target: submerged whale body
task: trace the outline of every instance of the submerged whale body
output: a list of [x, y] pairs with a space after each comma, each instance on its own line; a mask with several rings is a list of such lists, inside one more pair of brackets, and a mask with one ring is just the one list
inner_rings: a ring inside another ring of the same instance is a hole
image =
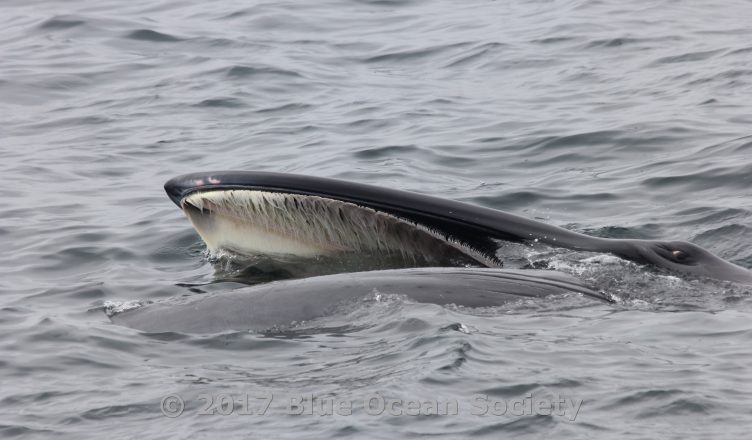
[[156, 303], [117, 314], [112, 317], [113, 322], [151, 333], [173, 332], [201, 334], [235, 331], [259, 331], [286, 326], [296, 322], [309, 321], [336, 313], [339, 307], [375, 294], [399, 294], [413, 301], [443, 305], [452, 304], [468, 307], [486, 307], [499, 306], [524, 297], [543, 297], [560, 294], [575, 293], [609, 302], [607, 297], [590, 289], [572, 276], [552, 271], [475, 268], [411, 268], [405, 269], [347, 273], [268, 283], [207, 296], [200, 295], [186, 303]]
[[169, 180], [165, 185], [166, 193], [185, 213], [210, 248], [225, 248], [247, 253], [281, 253], [309, 256], [338, 253], [381, 255], [391, 254], [404, 256], [405, 262], [415, 261], [415, 266], [456, 266], [460, 265], [501, 266], [496, 254], [498, 240], [523, 243], [536, 242], [575, 250], [608, 253], [642, 264], [648, 264], [686, 275], [752, 284], [752, 272], [718, 257], [698, 246], [687, 242], [598, 238], [582, 234], [501, 211], [415, 193], [326, 178], [270, 172], [226, 171], [183, 175]]

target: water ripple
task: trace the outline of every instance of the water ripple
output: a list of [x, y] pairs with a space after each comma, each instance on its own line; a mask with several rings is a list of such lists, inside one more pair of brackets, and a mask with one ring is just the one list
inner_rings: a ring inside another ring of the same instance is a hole
[[[604, 255], [501, 242], [499, 252], [507, 267], [565, 271], [619, 300], [615, 305], [595, 304], [577, 296], [520, 301], [498, 308], [475, 310], [412, 303], [397, 293], [340, 308], [330, 317], [262, 332], [207, 335], [149, 334], [113, 325], [102, 311], [113, 305], [191, 300], [252, 284], [294, 277], [322, 261], [287, 266], [260, 260], [248, 264], [207, 256], [204, 243], [164, 194], [163, 183], [177, 174], [210, 169], [257, 169], [335, 177], [465, 201], [603, 237], [695, 241], [721, 257], [752, 268], [750, 71], [747, 2], [626, 4], [613, 0], [569, 2], [446, 2], [374, 0], [309, 2], [79, 1], [63, 7], [59, 2], [7, 0], [0, 21], [1, 78], [3, 208], [0, 217], [0, 352], [2, 437], [133, 437], [137, 425], [142, 436], [246, 435], [252, 421], [254, 435], [265, 438], [427, 436], [651, 438], [664, 437], [746, 438], [751, 415], [743, 403], [749, 394], [750, 287], [679, 276]], [[394, 399], [456, 399], [464, 410], [455, 416], [374, 416], [357, 409], [349, 416], [284, 415], [285, 398], [304, 393], [355, 401], [376, 393]], [[576, 421], [551, 415], [477, 416], [469, 413], [475, 393], [502, 399], [569, 397], [584, 400]], [[264, 418], [200, 416], [199, 393], [238, 395], [257, 392], [275, 393], [277, 407]], [[185, 415], [169, 421], [158, 408], [163, 397], [173, 392], [186, 398]]]

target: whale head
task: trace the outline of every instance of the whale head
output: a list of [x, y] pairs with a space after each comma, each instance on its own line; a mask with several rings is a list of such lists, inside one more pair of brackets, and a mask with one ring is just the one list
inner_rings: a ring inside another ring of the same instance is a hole
[[624, 240], [613, 240], [614, 250], [611, 251], [617, 255], [639, 263], [649, 264], [675, 272], [690, 275], [696, 277], [720, 279], [745, 284], [752, 284], [752, 272], [716, 256], [705, 249], [695, 244], [683, 241]]
[[[606, 252], [643, 264], [649, 264], [678, 273], [752, 285], [752, 271], [719, 258], [703, 248], [688, 242], [614, 239], [589, 236], [492, 209], [410, 192], [312, 176], [265, 172], [226, 171], [189, 174], [170, 179], [165, 185], [168, 196], [182, 209], [210, 249], [228, 249], [244, 254], [291, 255], [308, 258], [329, 255], [348, 254], [340, 262], [352, 260], [353, 255], [362, 258], [395, 258], [387, 267], [452, 266], [501, 266], [496, 254], [499, 240], [523, 243], [540, 243], [582, 251]], [[369, 269], [383, 266], [366, 264]]]

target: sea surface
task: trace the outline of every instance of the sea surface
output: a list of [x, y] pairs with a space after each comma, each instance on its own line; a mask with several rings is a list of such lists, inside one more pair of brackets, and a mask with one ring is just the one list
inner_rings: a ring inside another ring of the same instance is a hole
[[494, 309], [476, 310], [414, 303], [399, 296], [370, 300], [326, 318], [258, 333], [240, 332], [206, 335], [144, 333], [110, 323], [107, 310], [177, 297], [229, 291], [259, 280], [244, 280], [227, 258], [213, 256], [163, 191], [164, 181], [181, 173], [224, 169], [269, 170], [338, 178], [419, 192], [494, 208], [597, 236], [689, 240], [741, 266], [752, 268], [752, 6], [749, 1], [535, 1], [353, 0], [349, 1], [3, 0], [0, 4], [0, 195], [0, 438], [18, 438], [444, 438], [747, 439], [752, 425], [752, 288], [723, 282], [679, 277], [612, 257], [536, 246], [502, 245], [498, 253], [508, 267], [543, 267], [570, 273], [620, 301], [609, 305], [575, 296], [525, 301]]

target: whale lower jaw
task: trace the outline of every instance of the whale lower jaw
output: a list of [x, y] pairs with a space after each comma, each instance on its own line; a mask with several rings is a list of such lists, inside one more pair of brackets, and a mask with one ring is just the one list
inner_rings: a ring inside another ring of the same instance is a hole
[[175, 332], [186, 334], [212, 334], [233, 331], [278, 331], [307, 322], [348, 310], [348, 305], [365, 305], [368, 297], [386, 295], [405, 296], [409, 301], [474, 308], [504, 306], [521, 299], [544, 298], [555, 295], [580, 295], [610, 303], [614, 300], [600, 292], [592, 290], [577, 279], [564, 273], [534, 270], [464, 268], [421, 268], [345, 273], [269, 283], [237, 289], [231, 291], [162, 301], [116, 313], [108, 313], [112, 322], [150, 333]]
[[408, 265], [466, 265], [499, 266], [498, 262], [467, 245], [422, 225], [379, 211], [347, 202], [317, 196], [243, 189], [224, 189], [191, 193], [181, 200], [180, 206], [210, 250], [227, 249], [241, 254], [290, 255], [307, 258], [345, 253], [364, 255], [400, 257]]

